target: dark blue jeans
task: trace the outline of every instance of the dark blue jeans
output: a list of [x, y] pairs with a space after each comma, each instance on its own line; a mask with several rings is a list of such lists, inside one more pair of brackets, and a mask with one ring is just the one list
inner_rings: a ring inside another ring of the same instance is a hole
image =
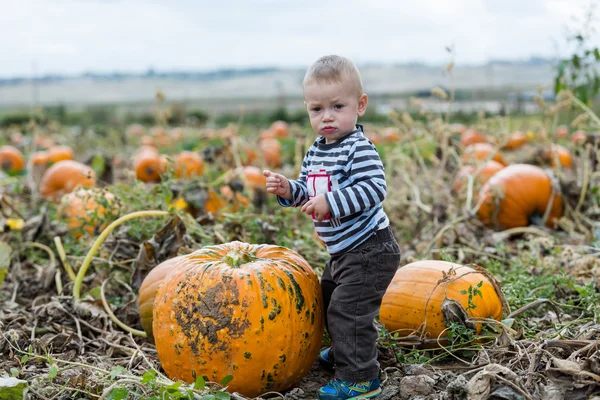
[[377, 345], [378, 333], [374, 324], [374, 320], [379, 311], [383, 296], [400, 264], [400, 249], [390, 227], [379, 231], [365, 242], [348, 252], [331, 258], [326, 264], [321, 280], [321, 285], [326, 313], [325, 321], [328, 332], [332, 340], [332, 349], [330, 353], [335, 363], [335, 377], [347, 381], [358, 382], [372, 380], [378, 377], [380, 366], [377, 360]]

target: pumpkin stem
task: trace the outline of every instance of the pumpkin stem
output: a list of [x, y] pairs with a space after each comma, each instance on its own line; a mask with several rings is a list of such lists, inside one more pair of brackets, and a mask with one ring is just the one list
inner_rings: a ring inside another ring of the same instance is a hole
[[234, 268], [238, 268], [242, 265], [259, 259], [251, 253], [243, 250], [236, 249], [230, 251], [223, 257], [222, 261], [227, 264]]
[[75, 300], [79, 300], [81, 287], [85, 274], [94, 256], [104, 241], [113, 230], [120, 225], [125, 222], [138, 217], [167, 216], [171, 215], [167, 211], [150, 210], [144, 211], [133, 212], [121, 217], [114, 221], [104, 229], [93, 244], [82, 264], [75, 279], [73, 289], [73, 296]]

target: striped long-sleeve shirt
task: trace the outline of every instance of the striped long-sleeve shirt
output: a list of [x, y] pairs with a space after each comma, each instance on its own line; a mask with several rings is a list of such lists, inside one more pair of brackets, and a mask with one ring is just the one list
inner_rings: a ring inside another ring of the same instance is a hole
[[290, 181], [292, 199], [288, 200], [278, 196], [279, 205], [285, 206], [300, 207], [314, 196], [324, 193], [330, 209], [330, 214], [320, 223], [313, 217], [316, 232], [326, 245], [329, 253], [333, 256], [355, 248], [371, 236], [378, 230], [386, 228], [389, 224], [389, 220], [381, 205], [386, 196], [387, 188], [383, 164], [375, 147], [364, 135], [362, 125], [357, 125], [357, 129], [334, 143], [326, 144], [323, 137], [317, 138], [305, 155], [299, 179]]

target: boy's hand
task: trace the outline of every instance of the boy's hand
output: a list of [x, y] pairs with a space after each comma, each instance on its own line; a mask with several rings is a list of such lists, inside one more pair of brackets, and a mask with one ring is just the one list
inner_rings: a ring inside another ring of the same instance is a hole
[[322, 222], [327, 215], [330, 214], [330, 209], [324, 194], [319, 194], [304, 204], [301, 210], [304, 213], [308, 215], [314, 215], [318, 222]]
[[263, 174], [266, 178], [266, 191], [273, 194], [277, 195], [287, 200], [292, 200], [291, 187], [287, 178], [283, 175], [272, 172], [268, 170], [264, 170]]

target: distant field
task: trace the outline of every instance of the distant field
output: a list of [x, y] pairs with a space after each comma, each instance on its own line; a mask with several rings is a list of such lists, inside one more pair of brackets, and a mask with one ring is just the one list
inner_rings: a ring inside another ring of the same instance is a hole
[[[301, 82], [304, 70], [282, 70], [263, 74], [224, 79], [202, 80], [185, 80], [138, 78], [131, 78], [115, 81], [84, 79], [75, 79], [59, 83], [52, 83], [35, 86], [28, 84], [0, 87], [0, 108], [5, 110], [29, 108], [33, 105], [51, 105], [62, 104], [73, 110], [95, 104], [120, 104], [131, 110], [148, 108], [158, 90], [162, 91], [170, 102], [185, 102], [190, 108], [195, 107], [211, 112], [238, 110], [242, 105], [247, 110], [270, 108], [283, 98], [287, 107], [301, 107]], [[549, 87], [554, 76], [551, 65], [507, 64], [476, 67], [456, 67], [454, 71], [454, 87], [470, 94], [470, 100], [477, 102], [490, 98], [490, 93], [505, 99], [509, 92], [536, 89], [542, 86]], [[442, 66], [373, 66], [362, 68], [364, 88], [381, 107], [389, 106], [391, 97], [399, 99], [405, 94], [438, 86], [450, 87], [450, 78]], [[496, 108], [499, 99], [495, 98], [494, 103]]]

